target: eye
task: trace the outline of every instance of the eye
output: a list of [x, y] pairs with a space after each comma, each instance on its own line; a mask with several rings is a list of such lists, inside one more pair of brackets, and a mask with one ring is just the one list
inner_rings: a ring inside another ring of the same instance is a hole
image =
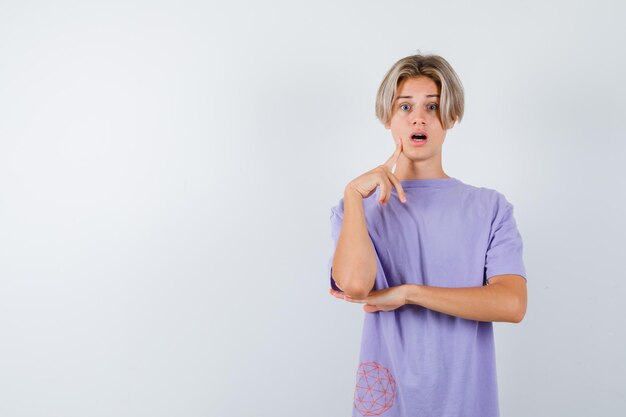
[[409, 107], [410, 109], [410, 105], [405, 103], [401, 105], [400, 108], [404, 110], [408, 110]]
[[437, 103], [432, 103], [428, 105], [428, 108], [431, 110], [437, 110], [439, 106], [438, 105]]

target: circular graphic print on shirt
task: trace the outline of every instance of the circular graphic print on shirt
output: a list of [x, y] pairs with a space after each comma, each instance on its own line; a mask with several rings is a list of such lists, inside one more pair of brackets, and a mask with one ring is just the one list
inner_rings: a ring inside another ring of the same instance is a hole
[[396, 393], [396, 382], [389, 370], [376, 362], [364, 362], [359, 365], [357, 373], [357, 380], [354, 398], [354, 408], [363, 416], [377, 416], [382, 414], [392, 407]]

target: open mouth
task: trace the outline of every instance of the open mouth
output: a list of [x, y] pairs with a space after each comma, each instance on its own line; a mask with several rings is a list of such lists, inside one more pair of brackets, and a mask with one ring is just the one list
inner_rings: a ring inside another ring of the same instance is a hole
[[422, 130], [420, 130], [412, 132], [411, 140], [418, 142], [427, 140], [427, 136], [426, 132]]

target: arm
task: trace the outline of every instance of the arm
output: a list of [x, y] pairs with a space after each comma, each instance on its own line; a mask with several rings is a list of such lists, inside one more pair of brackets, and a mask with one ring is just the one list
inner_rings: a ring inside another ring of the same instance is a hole
[[332, 267], [333, 279], [346, 294], [356, 298], [364, 298], [374, 286], [377, 269], [376, 254], [370, 237], [368, 233], [363, 204], [363, 197], [348, 185], [344, 192], [344, 211], [342, 224], [333, 259]]
[[524, 278], [518, 275], [499, 275], [491, 278], [488, 285], [480, 287], [452, 288], [425, 286], [410, 284], [405, 285], [406, 304], [415, 304], [433, 310], [470, 320], [520, 323], [525, 314], [527, 301], [526, 282]]

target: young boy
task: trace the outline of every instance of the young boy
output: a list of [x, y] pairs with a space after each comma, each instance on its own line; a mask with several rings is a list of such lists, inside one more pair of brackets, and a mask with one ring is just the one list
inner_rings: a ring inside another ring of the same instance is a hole
[[447, 130], [463, 118], [464, 92], [459, 78], [448, 62], [438, 55], [417, 55], [402, 58], [392, 66], [381, 83], [376, 100], [376, 115], [390, 132], [397, 146], [393, 155], [384, 163], [349, 182], [338, 205], [331, 209], [331, 229], [336, 249], [329, 262], [331, 295], [350, 302], [364, 304], [365, 314], [353, 406], [353, 416], [428, 417], [460, 416], [467, 417], [498, 417], [499, 411], [492, 321], [519, 323], [525, 315], [527, 300], [523, 245], [513, 214], [513, 205], [497, 190], [469, 185], [447, 175], [442, 168], [442, 148]]

